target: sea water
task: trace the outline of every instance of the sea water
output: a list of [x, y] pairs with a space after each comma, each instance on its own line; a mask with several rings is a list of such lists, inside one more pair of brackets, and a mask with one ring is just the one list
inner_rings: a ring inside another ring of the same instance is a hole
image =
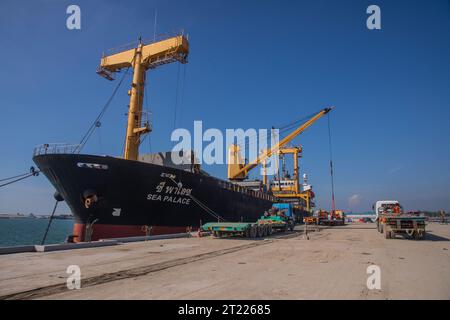
[[[44, 234], [49, 222], [49, 219], [18, 218], [12, 219], [2, 219], [0, 221], [0, 247], [6, 246], [25, 245], [30, 245], [41, 244]], [[49, 229], [45, 243], [48, 244], [60, 243], [64, 242], [68, 235], [72, 234], [73, 224], [73, 220], [54, 219], [51, 223], [50, 229]]]

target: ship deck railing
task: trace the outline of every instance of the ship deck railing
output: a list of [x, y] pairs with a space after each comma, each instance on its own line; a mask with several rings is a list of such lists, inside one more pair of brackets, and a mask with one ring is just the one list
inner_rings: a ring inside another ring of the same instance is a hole
[[44, 144], [36, 146], [34, 150], [33, 155], [34, 156], [49, 154], [74, 154], [79, 152], [81, 145], [79, 144], [70, 144], [58, 143], [54, 143], [52, 144]]

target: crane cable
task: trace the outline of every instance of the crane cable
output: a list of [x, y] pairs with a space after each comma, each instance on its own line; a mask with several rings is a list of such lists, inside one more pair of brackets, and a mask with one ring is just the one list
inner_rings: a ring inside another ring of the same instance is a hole
[[[177, 121], [178, 123], [181, 121], [182, 117], [183, 102], [184, 98], [185, 86], [185, 82], [187, 66], [183, 64], [182, 69], [183, 69], [181, 72], [181, 66], [182, 65], [178, 64], [177, 74], [176, 89], [175, 100], [174, 111], [174, 115], [173, 130], [175, 130], [177, 125]], [[181, 74], [182, 71], [182, 76]]]
[[[14, 183], [19, 181], [23, 180], [32, 176], [38, 176], [40, 171], [41, 170], [37, 170], [33, 167], [30, 167], [30, 171], [29, 172], [18, 175], [12, 177], [0, 179], [0, 182], [6, 181], [9, 181], [0, 185], [0, 187], [3, 187]], [[13, 180], [11, 181], [8, 180]]]
[[185, 93], [186, 77], [187, 70], [188, 66], [188, 64], [183, 64], [182, 69], [183, 67], [183, 74], [181, 82], [181, 94], [180, 98], [179, 117], [179, 124], [181, 120], [182, 122], [183, 110], [183, 106]]
[[[296, 120], [295, 121], [282, 126], [279, 126], [278, 131], [279, 129], [279, 140], [281, 140], [281, 138], [282, 134], [292, 130], [292, 129], [296, 128], [302, 123], [310, 119], [320, 111], [317, 111], [300, 119]], [[242, 149], [246, 149], [252, 146], [258, 142], [252, 142], [252, 143], [244, 138], [244, 141], [237, 141], [237, 145]], [[271, 131], [272, 130], [278, 129], [276, 127], [272, 127]]]
[[290, 123], [286, 125], [282, 126], [279, 127], [280, 133], [282, 133], [288, 131], [289, 131], [294, 128], [298, 127], [298, 125], [310, 119], [314, 116], [320, 112], [320, 109], [319, 111], [312, 113], [302, 118]]
[[332, 207], [332, 213], [334, 214], [336, 208], [335, 207], [335, 203], [334, 184], [334, 177], [333, 166], [332, 147], [331, 132], [330, 117], [330, 113], [327, 114], [328, 124], [328, 136], [329, 148], [330, 168], [331, 183]]
[[[101, 122], [100, 121], [106, 112], [118, 90], [123, 82], [130, 68], [131, 67], [127, 67], [122, 77], [117, 85], [114, 89], [111, 95], [96, 118], [82, 138], [80, 142], [78, 147], [74, 150], [74, 153], [80, 153], [82, 149], [85, 145], [95, 130], [95, 129], [100, 127], [101, 126]], [[131, 62], [131, 63], [132, 65], [134, 58], [134, 56]]]
[[178, 64], [177, 73], [176, 89], [175, 98], [174, 109], [174, 113], [173, 130], [177, 129], [176, 128], [178, 103], [179, 98], [178, 100], [180, 81], [180, 64]]

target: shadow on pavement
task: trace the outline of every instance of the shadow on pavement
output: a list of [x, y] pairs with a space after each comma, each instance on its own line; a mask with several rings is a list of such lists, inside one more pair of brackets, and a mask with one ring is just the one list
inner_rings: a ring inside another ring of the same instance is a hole
[[450, 239], [433, 234], [429, 232], [427, 232], [424, 240], [427, 241], [450, 241]]

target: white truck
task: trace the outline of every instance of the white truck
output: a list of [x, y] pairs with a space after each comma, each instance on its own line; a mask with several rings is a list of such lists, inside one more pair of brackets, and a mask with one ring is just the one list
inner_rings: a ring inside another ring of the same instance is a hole
[[385, 238], [388, 239], [394, 238], [398, 234], [411, 237], [417, 240], [425, 239], [425, 217], [412, 214], [407, 214], [403, 213], [403, 209], [397, 200], [381, 200], [383, 201], [378, 201], [372, 206], [375, 212], [378, 232], [385, 234]]
[[393, 213], [393, 210], [396, 205], [400, 205], [399, 201], [395, 200], [380, 200], [382, 201], [378, 201], [373, 205], [373, 209], [375, 212], [377, 222], [380, 214], [385, 213]]

